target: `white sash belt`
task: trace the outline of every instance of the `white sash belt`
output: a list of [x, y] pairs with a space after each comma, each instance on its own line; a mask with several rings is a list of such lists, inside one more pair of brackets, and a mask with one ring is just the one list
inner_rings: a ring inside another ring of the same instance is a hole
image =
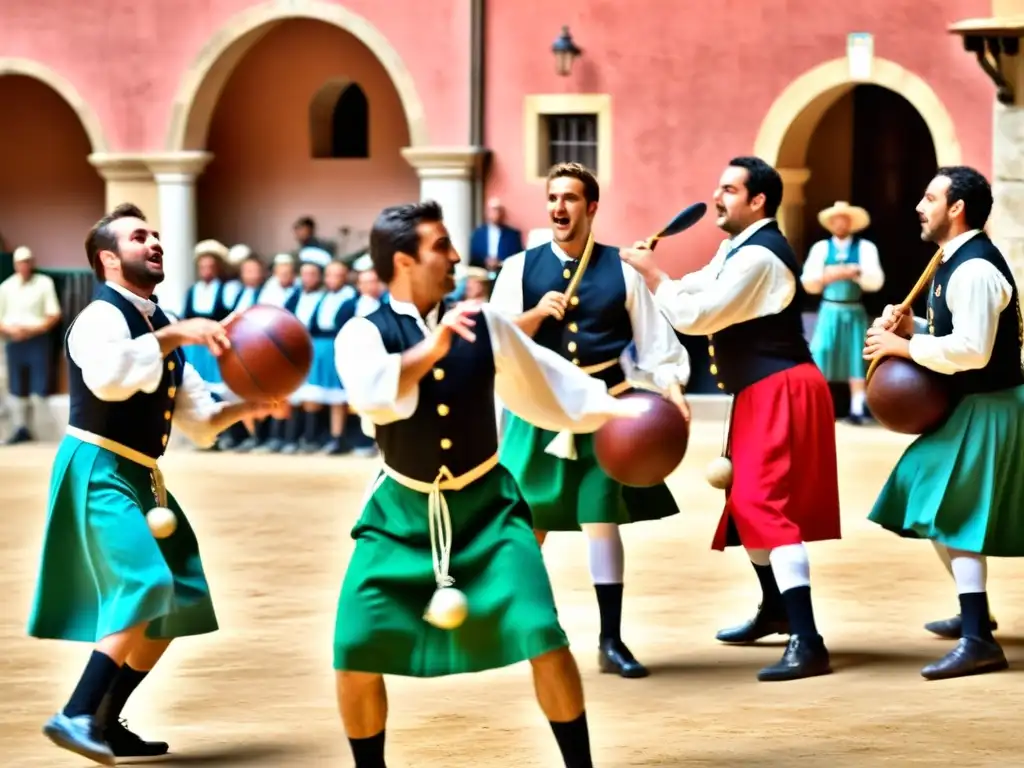
[[156, 459], [113, 440], [79, 428], [68, 425], [66, 434], [82, 441], [109, 451], [119, 456], [142, 466], [150, 470], [151, 480], [151, 487], [158, 507], [167, 507], [167, 495], [164, 480]]

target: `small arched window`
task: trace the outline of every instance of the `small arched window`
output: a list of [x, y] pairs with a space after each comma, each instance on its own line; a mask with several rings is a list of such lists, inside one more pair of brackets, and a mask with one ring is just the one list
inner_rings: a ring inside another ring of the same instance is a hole
[[310, 106], [310, 132], [312, 156], [317, 159], [369, 159], [369, 115], [368, 100], [363, 90], [358, 84], [345, 80], [334, 80], [325, 84], [315, 95]]

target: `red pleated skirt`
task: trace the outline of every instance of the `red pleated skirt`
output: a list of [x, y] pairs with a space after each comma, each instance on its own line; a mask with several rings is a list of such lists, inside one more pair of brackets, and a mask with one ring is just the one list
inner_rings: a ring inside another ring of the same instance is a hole
[[739, 545], [754, 549], [769, 549], [795, 543], [837, 539], [841, 538], [834, 409], [829, 387], [819, 369], [814, 364], [804, 364], [770, 376], [743, 390], [735, 397], [729, 437], [733, 474], [732, 486], [726, 492], [726, 505], [711, 547], [717, 550]]

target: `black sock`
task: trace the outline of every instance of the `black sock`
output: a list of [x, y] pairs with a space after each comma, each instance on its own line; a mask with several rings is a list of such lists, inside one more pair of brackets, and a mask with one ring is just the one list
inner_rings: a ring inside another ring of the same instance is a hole
[[775, 608], [782, 608], [782, 603], [781, 596], [770, 564], [768, 565], [760, 565], [752, 563], [758, 578], [762, 591], [762, 605], [766, 607]]
[[385, 731], [383, 730], [378, 734], [369, 738], [357, 739], [350, 738], [349, 740], [355, 763], [355, 768], [387, 768], [384, 757], [385, 751]]
[[991, 624], [987, 592], [959, 594], [959, 599], [961, 610], [962, 629], [961, 636], [979, 638], [990, 642], [994, 641]]
[[593, 768], [586, 715], [585, 711], [576, 719], [569, 722], [554, 722], [550, 723], [563, 758], [566, 768]]
[[620, 640], [623, 593], [623, 584], [597, 584], [595, 588], [599, 607], [600, 619], [600, 639]]
[[148, 675], [148, 671], [139, 671], [132, 668], [126, 663], [121, 669], [98, 712], [101, 727], [105, 727], [116, 723], [128, 699], [136, 689]]
[[98, 651], [93, 651], [80, 680], [70, 699], [64, 709], [64, 714], [69, 717], [75, 717], [81, 715], [95, 715], [103, 699], [113, 684], [120, 670], [116, 662], [108, 656]]
[[793, 587], [781, 594], [784, 603], [790, 626], [791, 635], [796, 635], [813, 638], [819, 636], [815, 623], [811, 598], [810, 586]]

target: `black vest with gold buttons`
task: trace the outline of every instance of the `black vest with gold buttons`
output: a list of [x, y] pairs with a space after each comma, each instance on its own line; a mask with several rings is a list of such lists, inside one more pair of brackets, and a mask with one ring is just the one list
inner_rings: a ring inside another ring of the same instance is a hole
[[947, 378], [955, 395], [963, 396], [975, 393], [990, 392], [1017, 387], [1024, 384], [1021, 362], [1021, 351], [1024, 340], [1024, 331], [1017, 289], [1011, 270], [1001, 253], [984, 233], [979, 233], [968, 240], [940, 265], [933, 278], [928, 299], [929, 332], [936, 336], [947, 336], [953, 332], [953, 317], [947, 302], [947, 289], [949, 281], [957, 267], [972, 259], [981, 259], [993, 265], [1008, 282], [1012, 289], [1011, 299], [999, 315], [995, 340], [989, 361], [983, 368], [954, 373]]
[[757, 318], [731, 326], [710, 336], [711, 370], [717, 380], [719, 389], [735, 394], [747, 387], [771, 375], [813, 360], [803, 330], [801, 311], [804, 295], [800, 279], [800, 271], [795, 254], [776, 223], [772, 221], [759, 229], [739, 246], [728, 253], [725, 260], [732, 258], [742, 247], [760, 245], [773, 253], [793, 274], [796, 285], [796, 292], [792, 301], [779, 313]]
[[[469, 342], [453, 334], [450, 351], [420, 381], [416, 410], [410, 418], [375, 427], [376, 439], [386, 464], [396, 472], [418, 481], [432, 483], [445, 466], [455, 478], [478, 467], [496, 454], [498, 445], [494, 393], [495, 368], [491, 343], [486, 320], [480, 314], [473, 329], [477, 340]], [[387, 301], [366, 317], [380, 332], [385, 348], [389, 354], [400, 354], [424, 340], [424, 335], [415, 318], [395, 311]]]
[[[139, 391], [126, 400], [115, 402], [100, 400], [85, 384], [81, 368], [73, 362], [65, 338], [65, 352], [67, 360], [70, 409], [69, 425], [116, 442], [155, 459], [163, 455], [170, 436], [176, 391], [181, 384], [185, 362], [184, 353], [179, 349], [173, 350], [164, 360], [164, 372], [157, 389], [151, 394]], [[152, 332], [144, 316], [129, 300], [103, 283], [96, 289], [93, 299], [114, 305], [123, 314], [133, 339]], [[158, 306], [150, 321], [155, 331], [171, 323]]]
[[[626, 286], [618, 248], [596, 244], [563, 320], [548, 317], [543, 321], [534, 337], [535, 342], [558, 353], [578, 366], [585, 368], [616, 360], [633, 340], [633, 331], [626, 305]], [[549, 243], [525, 251], [522, 288], [524, 312], [534, 308], [547, 292], [554, 291], [565, 292], [579, 265], [578, 261], [561, 262]], [[624, 381], [624, 373], [618, 364], [593, 374], [611, 387]]]

